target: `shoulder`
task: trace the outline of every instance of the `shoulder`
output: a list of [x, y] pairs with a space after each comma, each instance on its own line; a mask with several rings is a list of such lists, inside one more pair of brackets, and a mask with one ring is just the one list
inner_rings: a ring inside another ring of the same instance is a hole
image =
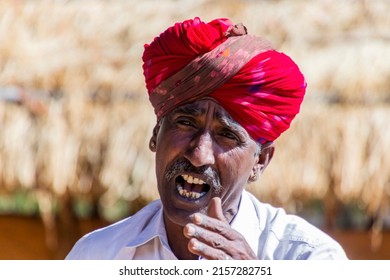
[[161, 208], [161, 204], [160, 200], [156, 200], [144, 207], [134, 215], [126, 218], [106, 227], [99, 229], [87, 234], [78, 240], [65, 259], [113, 259], [120, 250], [139, 236], [142, 231], [153, 217], [155, 217]]
[[251, 201], [259, 218], [259, 225], [261, 229], [261, 243], [264, 249], [262, 251], [262, 258], [275, 259], [346, 259], [345, 253], [341, 246], [332, 238], [327, 234], [318, 228], [302, 218], [296, 215], [287, 214], [284, 209], [275, 207], [259, 201], [252, 195], [248, 194]]

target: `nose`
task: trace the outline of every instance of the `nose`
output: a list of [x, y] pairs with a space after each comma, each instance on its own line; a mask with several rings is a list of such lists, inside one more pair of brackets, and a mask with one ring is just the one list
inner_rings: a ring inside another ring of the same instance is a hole
[[206, 166], [209, 165], [213, 165], [215, 162], [213, 142], [211, 135], [207, 131], [195, 136], [192, 140], [189, 148], [186, 154], [187, 159], [196, 167]]

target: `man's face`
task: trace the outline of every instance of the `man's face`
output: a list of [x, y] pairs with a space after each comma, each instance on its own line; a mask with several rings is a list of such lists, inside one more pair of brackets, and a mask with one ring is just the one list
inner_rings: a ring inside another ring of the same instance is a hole
[[241, 194], [248, 181], [250, 175], [253, 169], [258, 163], [258, 145], [239, 124], [235, 122], [225, 110], [212, 99], [203, 99], [198, 101], [180, 106], [162, 119], [154, 137], [156, 142], [156, 170], [158, 189], [163, 204], [165, 217], [169, 219], [176, 224], [183, 225], [189, 222], [189, 216], [194, 213], [199, 212], [205, 213], [211, 198], [217, 196], [221, 198], [224, 215], [229, 222], [237, 212]]

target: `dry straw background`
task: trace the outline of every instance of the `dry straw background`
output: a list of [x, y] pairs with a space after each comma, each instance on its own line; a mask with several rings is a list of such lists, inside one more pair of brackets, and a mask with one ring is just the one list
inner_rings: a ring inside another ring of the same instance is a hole
[[148, 142], [155, 120], [144, 86], [141, 64], [142, 47], [174, 22], [197, 16], [206, 21], [219, 17], [228, 17], [237, 23], [242, 22], [247, 26], [249, 33], [266, 37], [273, 42], [275, 48], [288, 54], [296, 61], [305, 75], [308, 83], [307, 95], [301, 113], [293, 123], [292, 128], [278, 139], [275, 158], [258, 183], [249, 186], [250, 190], [261, 199], [295, 212], [307, 201], [315, 199], [323, 202], [328, 227], [334, 225], [339, 206], [355, 202], [367, 215], [374, 217], [375, 238], [380, 237], [380, 230], [389, 213], [390, 179], [390, 57], [390, 1], [282, 0], [269, 1], [153, 0], [137, 1], [26, 1], [2, 0], [0, 4], [0, 196], [7, 196], [18, 190], [25, 190], [37, 200], [39, 212], [48, 230], [48, 243], [51, 248], [57, 248], [58, 236], [53, 232], [60, 222], [70, 229], [75, 218], [73, 208], [75, 199], [89, 201], [104, 218], [113, 220], [118, 217], [108, 211], [120, 201], [128, 202], [128, 213], [132, 212], [157, 196], [155, 185], [153, 155], [148, 149]]

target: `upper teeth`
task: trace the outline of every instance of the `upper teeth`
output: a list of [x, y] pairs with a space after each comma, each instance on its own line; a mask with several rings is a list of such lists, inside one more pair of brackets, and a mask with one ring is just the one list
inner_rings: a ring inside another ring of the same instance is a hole
[[202, 184], [206, 183], [201, 179], [197, 178], [194, 178], [193, 176], [185, 174], [186, 175], [182, 175], [182, 176], [186, 182], [187, 182], [191, 184]]

